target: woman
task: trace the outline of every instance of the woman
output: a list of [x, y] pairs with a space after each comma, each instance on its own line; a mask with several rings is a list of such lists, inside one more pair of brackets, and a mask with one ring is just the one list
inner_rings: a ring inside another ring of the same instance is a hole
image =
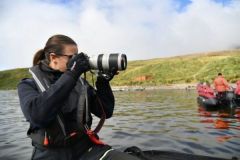
[[127, 154], [113, 150], [110, 146], [106, 145], [99, 140], [96, 134], [100, 129], [101, 125], [96, 128], [94, 132], [90, 130], [92, 122], [92, 118], [91, 113], [103, 119], [111, 117], [114, 109], [114, 97], [108, 80], [103, 77], [97, 77], [96, 85], [97, 91], [79, 76], [90, 69], [87, 56], [82, 53], [78, 54], [78, 49], [77, 45], [71, 38], [64, 35], [54, 35], [48, 39], [44, 49], [39, 50], [35, 55], [33, 61], [33, 67], [29, 69], [33, 77], [29, 79], [23, 79], [18, 86], [18, 91], [21, 108], [26, 119], [30, 123], [30, 127], [28, 131], [28, 135], [32, 140], [33, 149], [32, 159], [37, 160], [44, 159], [65, 160], [100, 159], [100, 158], [117, 160], [120, 159], [136, 159]]

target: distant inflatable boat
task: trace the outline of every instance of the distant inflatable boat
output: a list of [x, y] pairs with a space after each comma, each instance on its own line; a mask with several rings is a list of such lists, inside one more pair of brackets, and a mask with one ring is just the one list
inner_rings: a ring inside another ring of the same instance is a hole
[[223, 94], [219, 96], [216, 96], [216, 94], [211, 87], [210, 87], [206, 85], [198, 85], [197, 88], [198, 95], [197, 100], [198, 105], [206, 111], [221, 111], [227, 113], [233, 113], [236, 108], [240, 107], [240, 95], [238, 95], [233, 91], [228, 91]]

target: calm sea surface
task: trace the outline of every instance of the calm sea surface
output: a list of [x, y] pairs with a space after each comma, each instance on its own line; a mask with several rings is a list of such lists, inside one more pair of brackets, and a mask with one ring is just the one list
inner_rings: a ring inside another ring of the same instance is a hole
[[[131, 146], [137, 146], [144, 150], [158, 150], [175, 151], [194, 154], [212, 156], [226, 158], [230, 158], [234, 156], [240, 157], [240, 121], [237, 119], [226, 119], [230, 122], [230, 129], [215, 129], [213, 123], [201, 123], [204, 121], [219, 119], [216, 117], [200, 117], [198, 111], [196, 101], [196, 94], [194, 90], [190, 91], [180, 90], [147, 90], [145, 91], [134, 91], [114, 92], [116, 98], [116, 102], [114, 116], [106, 121], [105, 125], [101, 131], [100, 137], [107, 143], [121, 150]], [[19, 104], [18, 96], [16, 91], [0, 91], [0, 159], [7, 160], [20, 159], [18, 160], [30, 159], [32, 148], [30, 139], [25, 135], [29, 125], [25, 120], [22, 114]]]

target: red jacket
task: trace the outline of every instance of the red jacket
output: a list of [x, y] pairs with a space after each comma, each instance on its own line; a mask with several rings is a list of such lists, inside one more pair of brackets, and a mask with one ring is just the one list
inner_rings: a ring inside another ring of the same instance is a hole
[[227, 82], [223, 76], [217, 76], [219, 77], [215, 78], [214, 83], [215, 88], [217, 92], [221, 92], [228, 91], [229, 87], [228, 83]]
[[236, 88], [235, 93], [236, 95], [240, 95], [240, 79], [239, 81], [238, 79]]
[[198, 85], [197, 88], [198, 94], [201, 96], [208, 98], [215, 98], [214, 91], [210, 86], [204, 85]]

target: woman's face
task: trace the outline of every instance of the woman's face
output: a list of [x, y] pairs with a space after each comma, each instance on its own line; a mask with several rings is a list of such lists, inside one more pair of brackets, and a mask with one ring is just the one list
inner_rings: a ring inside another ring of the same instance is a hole
[[50, 54], [50, 67], [54, 69], [54, 70], [58, 70], [62, 72], [65, 72], [67, 68], [67, 64], [69, 60], [70, 60], [72, 56], [78, 53], [78, 49], [76, 45], [65, 45], [62, 55], [57, 55], [53, 53]]

